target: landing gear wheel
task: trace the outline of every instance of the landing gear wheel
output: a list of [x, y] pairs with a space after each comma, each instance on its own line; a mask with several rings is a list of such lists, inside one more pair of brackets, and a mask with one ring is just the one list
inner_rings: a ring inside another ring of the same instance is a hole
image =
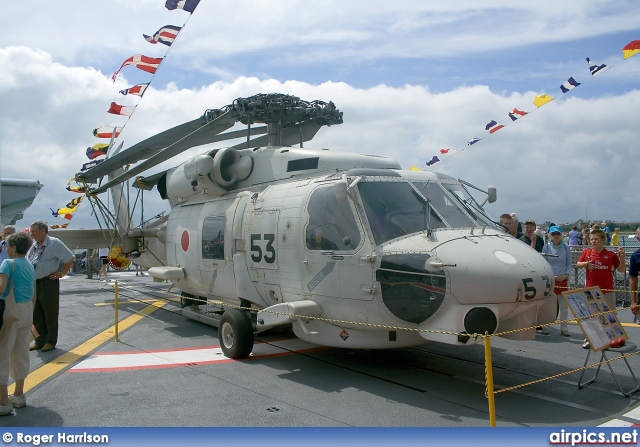
[[180, 298], [180, 304], [182, 308], [188, 307], [198, 303], [191, 298], [196, 298], [192, 295], [184, 292], [182, 292]]
[[252, 350], [254, 339], [254, 331], [250, 320], [246, 313], [238, 309], [229, 309], [223, 313], [218, 330], [220, 346], [225, 356], [234, 359], [240, 359], [248, 357]]

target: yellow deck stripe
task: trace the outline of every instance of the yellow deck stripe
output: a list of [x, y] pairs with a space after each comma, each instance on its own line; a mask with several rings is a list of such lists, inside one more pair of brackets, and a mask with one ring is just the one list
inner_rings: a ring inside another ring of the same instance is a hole
[[[68, 367], [101, 346], [115, 339], [115, 325], [96, 335], [80, 345], [43, 365], [30, 373], [25, 380], [24, 388], [25, 392], [39, 385], [44, 381]], [[126, 318], [118, 323], [118, 332], [120, 333], [132, 326], [146, 316], [151, 314], [166, 305], [166, 301], [155, 301], [152, 306], [147, 306], [137, 313]], [[12, 384], [9, 390], [10, 393], [13, 392], [14, 385]]]

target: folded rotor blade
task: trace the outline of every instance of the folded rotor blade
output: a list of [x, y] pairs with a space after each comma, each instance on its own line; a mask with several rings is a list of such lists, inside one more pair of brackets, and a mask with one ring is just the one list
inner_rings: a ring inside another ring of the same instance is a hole
[[[168, 150], [167, 155], [155, 159], [164, 161], [192, 147], [224, 140], [245, 137], [250, 130], [246, 129], [220, 134], [235, 124], [235, 118], [233, 111], [229, 111], [208, 124], [202, 117], [165, 131], [136, 144], [124, 151], [109, 158], [99, 165], [83, 173], [77, 173], [76, 178], [80, 181], [94, 183], [101, 177], [121, 167], [136, 163], [141, 160], [149, 159]], [[266, 125], [251, 129], [251, 134], [260, 134], [266, 132]], [[146, 165], [147, 170], [154, 165]]]

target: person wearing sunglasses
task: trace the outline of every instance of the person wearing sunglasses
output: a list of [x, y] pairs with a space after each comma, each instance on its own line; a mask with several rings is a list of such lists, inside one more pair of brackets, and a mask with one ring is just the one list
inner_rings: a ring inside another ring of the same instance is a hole
[[[561, 335], [569, 338], [570, 335], [566, 321], [568, 318], [568, 307], [566, 302], [561, 293], [568, 290], [568, 280], [572, 265], [572, 258], [569, 246], [564, 243], [562, 237], [562, 230], [560, 226], [551, 226], [549, 230], [549, 242], [543, 246], [542, 253], [551, 266], [554, 273], [555, 279], [554, 294], [556, 295], [559, 307], [559, 320], [563, 321], [560, 325]], [[549, 334], [548, 329], [545, 325], [542, 330], [542, 334]]]

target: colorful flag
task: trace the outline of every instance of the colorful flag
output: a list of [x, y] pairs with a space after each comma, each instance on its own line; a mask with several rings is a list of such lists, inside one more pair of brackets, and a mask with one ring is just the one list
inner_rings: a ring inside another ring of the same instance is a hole
[[541, 94], [541, 95], [536, 96], [533, 102], [536, 107], [538, 108], [544, 105], [553, 100], [555, 99], [545, 94]]
[[485, 130], [488, 130], [490, 134], [494, 133], [495, 132], [504, 127], [505, 126], [498, 124], [495, 120], [491, 120], [485, 127]]
[[141, 70], [150, 73], [155, 73], [158, 67], [162, 62], [163, 58], [154, 58], [142, 55], [135, 55], [125, 60], [121, 66], [111, 77], [114, 83], [118, 74], [122, 68], [128, 65], [132, 65]]
[[80, 185], [74, 186], [70, 185], [65, 188], [68, 190], [68, 191], [77, 193], [84, 194], [85, 190], [85, 187], [83, 186], [78, 186]]
[[[96, 166], [106, 160], [104, 159], [99, 159], [101, 160], [96, 160], [89, 162], [86, 163], [82, 165], [81, 170], [83, 172]], [[83, 190], [84, 192], [84, 187]]]
[[142, 84], [138, 84], [132, 87], [122, 90], [118, 91], [123, 95], [128, 95], [128, 94], [132, 95], [141, 96], [141, 98], [149, 85], [149, 83], [144, 83]]
[[640, 40], [635, 40], [628, 43], [622, 50], [622, 54], [623, 52], [624, 59], [626, 59], [634, 55], [639, 52], [640, 52]]
[[109, 147], [109, 144], [97, 144], [92, 147], [88, 147], [86, 151], [86, 154], [89, 159], [92, 160], [100, 156], [105, 155], [106, 155]]
[[477, 138], [475, 137], [473, 138], [467, 142], [467, 145], [471, 146], [472, 145], [476, 143], [481, 140], [481, 138]]
[[428, 166], [432, 166], [439, 162], [440, 162], [440, 160], [437, 156], [433, 156], [431, 160], [426, 162], [427, 167]]
[[119, 105], [114, 102], [112, 102], [108, 111], [106, 112], [117, 115], [130, 116], [132, 115], [135, 109], [135, 106], [125, 106]]
[[515, 108], [510, 112], [508, 114], [512, 121], [518, 120], [517, 119], [522, 117], [526, 115], [527, 113], [528, 112], [517, 110], [519, 109]]
[[560, 86], [562, 93], [565, 93], [582, 84], [578, 82], [572, 77], [569, 78], [569, 79]]
[[74, 211], [83, 199], [85, 197], [83, 196], [72, 199], [70, 202], [67, 203], [66, 208], [73, 209]]
[[83, 200], [84, 196], [82, 196], [74, 199], [68, 203], [65, 207], [57, 209], [57, 211], [51, 210], [53, 215], [56, 217], [62, 216], [66, 219], [71, 220], [73, 214], [76, 210], [81, 201]]
[[600, 65], [596, 64], [587, 57], [586, 60], [587, 61], [589, 65], [589, 69], [592, 76], [595, 76], [611, 68], [604, 64], [600, 64]]
[[149, 42], [153, 44], [160, 43], [165, 44], [163, 45], [171, 46], [181, 29], [181, 27], [170, 25], [166, 25], [158, 30], [153, 36], [150, 36], [143, 34], [143, 37]]
[[85, 191], [85, 186], [78, 185], [77, 182], [75, 186], [72, 186], [70, 182], [75, 181], [75, 178], [72, 178], [68, 181], [66, 190], [73, 192], [80, 193], [84, 193]]
[[166, 0], [165, 7], [169, 10], [182, 9], [188, 12], [193, 13], [195, 9], [198, 5], [200, 0]]
[[[98, 138], [113, 138], [112, 137], [118, 138], [123, 127], [102, 126], [93, 130], [93, 135]], [[113, 134], [115, 130], [115, 136]]]

